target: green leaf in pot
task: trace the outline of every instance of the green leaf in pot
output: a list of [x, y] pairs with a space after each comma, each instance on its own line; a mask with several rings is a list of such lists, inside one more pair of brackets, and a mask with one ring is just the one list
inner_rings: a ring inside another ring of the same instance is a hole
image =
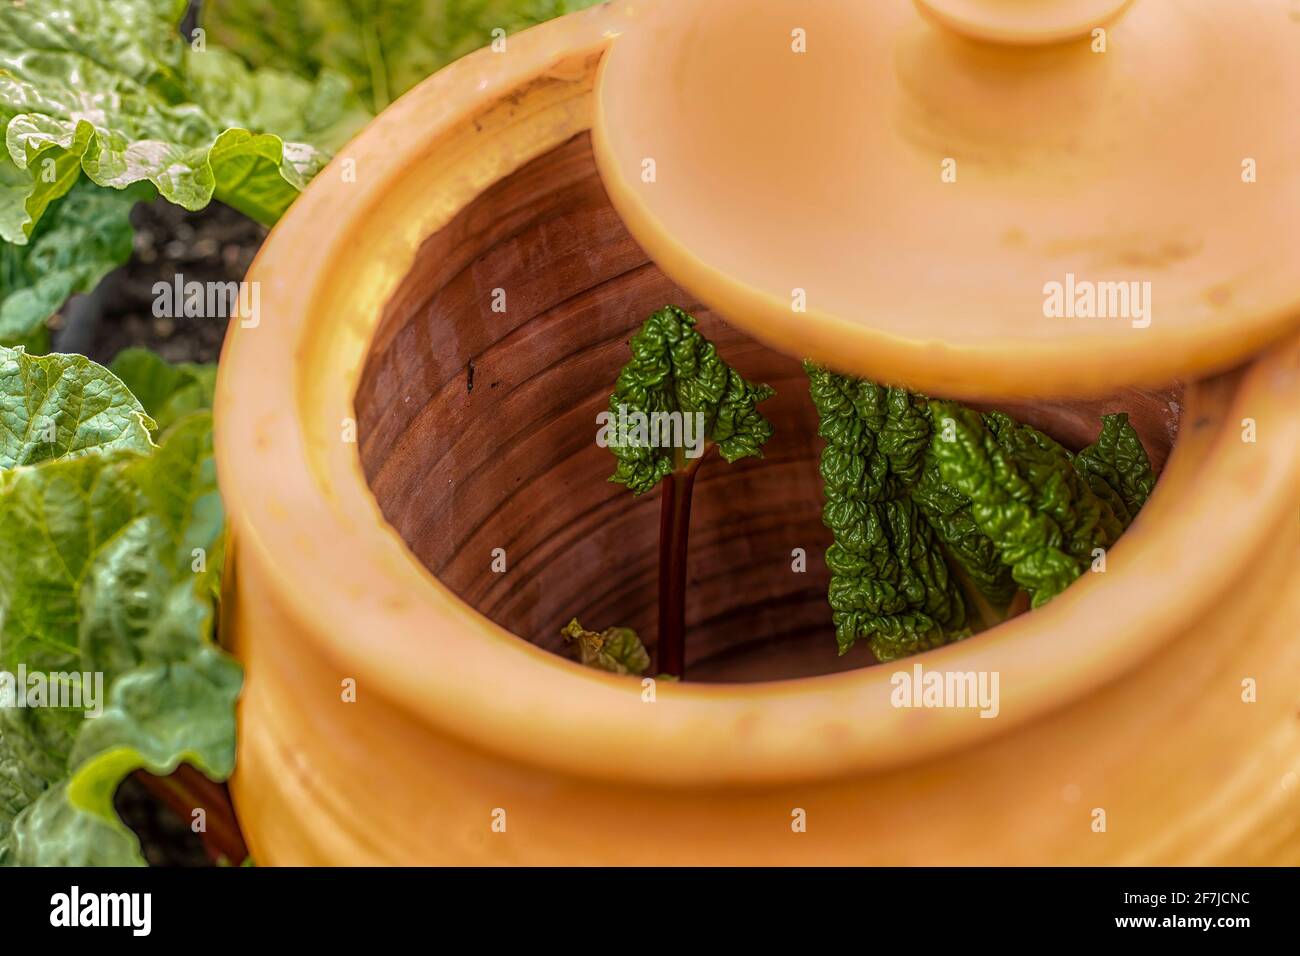
[[841, 654], [865, 637], [878, 660], [886, 661], [960, 639], [1009, 615], [1018, 588], [1027, 592], [1034, 608], [1051, 599], [1090, 566], [1096, 548], [1109, 548], [1132, 520], [1155, 482], [1148, 459], [1125, 415], [1106, 416], [1100, 440], [1075, 456], [1044, 434], [999, 412], [980, 413], [953, 403], [843, 375], [806, 363], [812, 397], [821, 419], [819, 433], [826, 441], [821, 464], [826, 500], [822, 519], [836, 537], [825, 557], [832, 576], [829, 594]]
[[[837, 374], [806, 362], [811, 395], [820, 417], [819, 434], [825, 441], [820, 467], [825, 497], [823, 520], [836, 538], [825, 554], [831, 577], [829, 597], [841, 655], [861, 637], [868, 638], [875, 657], [886, 661], [967, 636], [967, 606], [962, 591], [945, 558], [939, 537], [912, 493], [926, 474], [931, 425], [925, 400], [902, 390]], [[941, 528], [957, 527], [966, 503], [950, 494]], [[937, 487], [930, 497], [942, 501]]]
[[716, 348], [695, 329], [695, 319], [677, 306], [667, 306], [651, 315], [630, 342], [632, 358], [620, 373], [609, 401], [610, 423], [617, 439], [607, 445], [618, 461], [611, 481], [624, 485], [638, 495], [646, 493], [665, 476], [686, 466], [685, 449], [642, 442], [635, 434], [624, 444], [615, 426], [631, 414], [680, 413], [683, 417], [703, 415], [703, 434], [694, 436], [702, 443], [715, 446], [729, 464], [746, 456], [762, 457], [761, 447], [772, 435], [771, 425], [755, 406], [775, 394], [770, 387], [749, 382], [718, 356]]
[[1030, 594], [1032, 607], [1040, 606], [1075, 580], [1092, 563], [1095, 548], [1107, 548], [1116, 541], [1126, 525], [1075, 468], [1071, 454], [1044, 434], [999, 412], [979, 413], [945, 402], [933, 402], [930, 407], [936, 421], [952, 422], [955, 432], [951, 441], [937, 434], [931, 445], [943, 480], [969, 498], [976, 525], [992, 542], [1017, 583]]
[[1107, 502], [1126, 527], [1132, 522], [1154, 488], [1154, 478], [1147, 454], [1126, 413], [1103, 415], [1102, 430], [1097, 441], [1081, 450], [1074, 458], [1074, 465], [1085, 477], [1094, 493]]
[[715, 447], [728, 464], [749, 456], [758, 457], [774, 430], [756, 406], [775, 393], [769, 386], [751, 383], [719, 356], [715, 347], [697, 331], [695, 318], [671, 304], [651, 314], [628, 344], [633, 357], [620, 371], [606, 412], [596, 418], [602, 429], [597, 439], [616, 456], [615, 473], [609, 478], [640, 496], [659, 484], [661, 489], [658, 668], [681, 679], [686, 665], [686, 572], [691, 504], [695, 477], [708, 452]]

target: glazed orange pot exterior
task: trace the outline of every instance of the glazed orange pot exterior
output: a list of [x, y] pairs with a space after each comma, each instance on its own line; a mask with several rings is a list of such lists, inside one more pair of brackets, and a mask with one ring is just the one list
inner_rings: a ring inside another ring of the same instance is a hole
[[[507, 54], [476, 53], [434, 76], [388, 109], [322, 173], [272, 233], [247, 278], [262, 285], [261, 325], [233, 330], [223, 355], [217, 397], [217, 455], [233, 533], [221, 627], [247, 668], [233, 796], [254, 857], [261, 865], [400, 863], [1300, 863], [1300, 640], [1300, 540], [1300, 340], [1274, 347], [1246, 370], [1187, 387], [1179, 440], [1152, 501], [1109, 557], [1106, 574], [1087, 575], [1049, 605], [978, 637], [916, 658], [927, 668], [1000, 672], [1000, 716], [982, 720], [974, 710], [906, 710], [890, 706], [892, 665], [815, 678], [744, 685], [661, 684], [648, 704], [638, 682], [584, 669], [504, 631], [460, 601], [418, 562], [380, 514], [356, 453], [353, 398], [379, 316], [425, 240], [491, 183], [591, 126], [595, 70], [621, 16], [612, 4], [567, 17], [511, 38]], [[1241, 699], [1247, 677], [1259, 688], [1253, 704]], [[1094, 831], [1095, 809], [1106, 811], [1106, 832]], [[1259, 440], [1241, 440], [1247, 417]]]

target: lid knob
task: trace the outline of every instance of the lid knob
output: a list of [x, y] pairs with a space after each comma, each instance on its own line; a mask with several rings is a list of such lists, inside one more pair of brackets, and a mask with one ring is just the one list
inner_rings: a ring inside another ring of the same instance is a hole
[[1133, 0], [913, 0], [921, 13], [945, 28], [971, 39], [989, 42], [1017, 45], [1046, 45], [1084, 36], [1119, 14]]

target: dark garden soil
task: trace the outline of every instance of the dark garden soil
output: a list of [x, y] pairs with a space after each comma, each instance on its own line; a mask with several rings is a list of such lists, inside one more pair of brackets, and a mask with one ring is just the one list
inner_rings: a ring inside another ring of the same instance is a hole
[[209, 866], [209, 860], [199, 836], [190, 830], [189, 821], [184, 821], [169, 809], [158, 802], [139, 780], [129, 775], [120, 786], [115, 796], [114, 805], [122, 819], [139, 837], [145, 858], [150, 866]]
[[[93, 327], [55, 329], [55, 348], [68, 351], [60, 339], [74, 336], [86, 342], [85, 352], [95, 360], [106, 365], [123, 348], [134, 346], [152, 349], [170, 362], [216, 362], [227, 326], [224, 318], [161, 318], [153, 316], [155, 282], [173, 283], [178, 272], [187, 281], [238, 281], [243, 277], [266, 233], [265, 228], [232, 209], [215, 202], [201, 212], [191, 213], [162, 200], [137, 206], [131, 215], [135, 231], [134, 254], [128, 263], [105, 279], [93, 297], [94, 313], [83, 320]], [[72, 310], [74, 323], [84, 321]]]

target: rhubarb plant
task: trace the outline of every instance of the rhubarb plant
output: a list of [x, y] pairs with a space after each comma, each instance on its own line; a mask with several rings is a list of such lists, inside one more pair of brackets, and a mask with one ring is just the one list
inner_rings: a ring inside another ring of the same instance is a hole
[[46, 322], [72, 294], [92, 292], [106, 274], [126, 262], [132, 252], [132, 232], [128, 216], [136, 202], [150, 200], [155, 194], [152, 187], [142, 182], [121, 190], [100, 188], [84, 177], [61, 199], [52, 204], [23, 245], [0, 241], [0, 345], [23, 345], [32, 354], [44, 353], [50, 347]]
[[187, 763], [213, 781], [228, 777], [234, 762], [234, 706], [241, 684], [241, 668], [212, 641], [224, 540], [224, 519], [212, 457], [211, 413], [193, 398], [190, 373], [161, 382], [160, 369], [135, 368], [140, 381], [154, 381], [150, 401], [159, 414], [194, 405], [163, 429], [116, 375], [79, 355], [29, 356], [21, 349], [0, 348], [0, 862], [11, 864], [143, 864], [138, 842], [113, 809], [113, 795], [124, 776], [140, 770], [163, 778]]
[[196, 211], [216, 199], [267, 225], [273, 224], [338, 149], [392, 99], [451, 60], [501, 39], [505, 34], [589, 5], [596, 0], [217, 0], [204, 4], [204, 30], [180, 36], [187, 0], [18, 0], [0, 3], [0, 310], [0, 345], [23, 345], [35, 354], [49, 347], [45, 324], [70, 294], [90, 292], [107, 272], [125, 261], [131, 247], [130, 209], [153, 195]]
[[659, 548], [659, 619], [658, 670], [682, 678], [685, 667], [685, 606], [688, 539], [693, 485], [699, 468], [714, 448], [727, 463], [762, 454], [761, 449], [773, 432], [770, 424], [756, 407], [775, 393], [770, 387], [749, 382], [719, 356], [715, 347], [695, 329], [696, 320], [677, 306], [667, 306], [652, 314], [629, 342], [632, 358], [619, 374], [607, 413], [601, 415], [603, 442], [618, 460], [611, 480], [641, 496], [658, 485], [662, 488]]
[[187, 3], [165, 0], [26, 0], [0, 4], [0, 203], [0, 346], [21, 344], [38, 352], [48, 346], [43, 325], [69, 295], [91, 291], [105, 274], [125, 261], [131, 250], [130, 210], [136, 202], [158, 195], [189, 210], [201, 209], [215, 198], [266, 224], [273, 224], [337, 148], [370, 117], [344, 78], [328, 69], [312, 80], [272, 70], [251, 70], [232, 52], [185, 43], [177, 28]]
[[0, 5], [0, 119], [5, 135], [5, 202], [0, 203], [0, 238], [24, 244], [51, 203], [65, 195], [83, 175], [100, 187], [120, 189], [145, 180], [165, 198], [194, 211], [215, 197], [265, 223], [273, 223], [330, 156], [319, 142], [338, 144], [367, 117], [340, 79], [325, 74], [314, 84], [295, 76], [250, 72], [238, 58], [214, 49], [193, 48], [182, 40], [177, 27], [187, 5], [183, 0], [28, 0]]
[[835, 537], [825, 556], [831, 575], [829, 595], [840, 653], [845, 653], [860, 639], [866, 640], [877, 659], [887, 661], [964, 638], [1009, 616], [1021, 590], [1035, 608], [1059, 593], [1089, 567], [1134, 519], [1154, 484], [1150, 463], [1125, 414], [1104, 416], [1100, 439], [1075, 455], [1039, 431], [998, 412], [980, 413], [953, 403], [843, 375], [806, 362], [812, 398], [820, 417], [819, 435], [826, 441], [820, 465], [825, 491], [824, 521]]

